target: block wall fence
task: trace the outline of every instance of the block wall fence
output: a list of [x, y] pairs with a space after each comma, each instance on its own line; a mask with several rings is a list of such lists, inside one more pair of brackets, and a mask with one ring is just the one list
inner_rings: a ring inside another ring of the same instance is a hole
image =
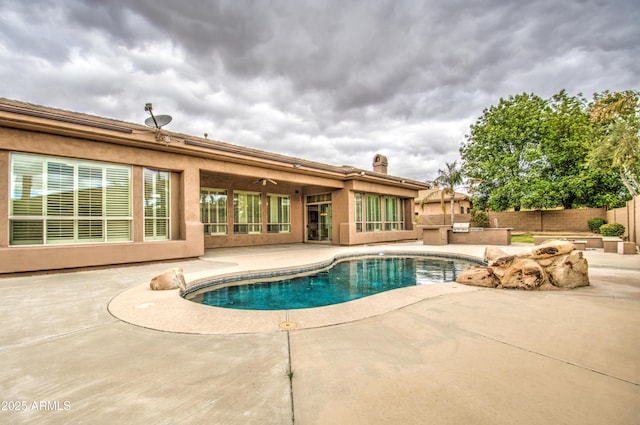
[[625, 226], [626, 231], [625, 235], [629, 241], [633, 242], [637, 245], [640, 245], [640, 196], [638, 196], [628, 202], [625, 207], [610, 210], [606, 212], [606, 219], [608, 223], [616, 222]]
[[[588, 225], [588, 219], [597, 217], [604, 218], [608, 223], [616, 222], [624, 225], [626, 230], [626, 238], [640, 246], [640, 197], [636, 197], [627, 203], [625, 207], [609, 210], [602, 208], [596, 208], [569, 210], [543, 210], [511, 212], [488, 212], [489, 227], [512, 228], [514, 232], [590, 232]], [[447, 225], [452, 224], [450, 214], [435, 214], [431, 215], [421, 215], [417, 217], [418, 224], [422, 226]], [[456, 214], [453, 221], [458, 223], [471, 222], [471, 214]]]
[[[534, 232], [542, 232], [547, 231], [551, 232], [560, 231], [589, 232], [588, 219], [595, 217], [606, 218], [606, 211], [600, 207], [591, 209], [565, 210], [548, 210], [497, 212], [488, 212], [489, 227], [511, 228], [515, 231]], [[450, 225], [451, 219], [450, 214], [438, 214], [436, 215], [420, 215], [417, 224], [431, 226], [436, 225]], [[456, 214], [453, 219], [457, 223], [471, 222], [471, 214]]]

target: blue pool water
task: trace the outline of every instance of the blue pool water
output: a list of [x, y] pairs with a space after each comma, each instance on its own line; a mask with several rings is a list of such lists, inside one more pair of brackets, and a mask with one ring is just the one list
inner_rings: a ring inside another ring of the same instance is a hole
[[315, 274], [276, 281], [232, 285], [209, 290], [187, 298], [193, 301], [213, 306], [237, 309], [268, 310], [297, 309], [324, 306], [353, 300], [386, 291], [408, 286], [434, 284], [454, 281], [459, 273], [474, 263], [458, 259], [422, 257], [394, 257], [380, 256], [371, 258], [361, 258], [338, 262], [329, 268]]

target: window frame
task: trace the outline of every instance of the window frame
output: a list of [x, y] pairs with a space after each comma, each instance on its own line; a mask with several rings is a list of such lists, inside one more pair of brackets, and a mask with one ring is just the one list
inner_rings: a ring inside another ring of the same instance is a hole
[[[162, 241], [171, 240], [171, 172], [169, 171], [145, 167], [143, 170], [143, 208], [144, 230], [144, 241]], [[152, 176], [150, 181], [151, 186], [149, 191], [147, 176]], [[163, 187], [161, 177], [165, 177], [166, 184]], [[152, 212], [152, 214], [147, 213]]]
[[354, 220], [356, 227], [356, 232], [360, 233], [363, 232], [364, 228], [363, 204], [364, 200], [364, 194], [360, 192], [354, 192]]
[[[262, 234], [262, 193], [258, 192], [244, 191], [233, 191], [233, 205], [234, 211], [233, 234]], [[245, 198], [244, 205], [240, 205], [240, 197]], [[241, 220], [241, 212], [245, 216]], [[251, 196], [251, 202], [249, 200]]]
[[366, 193], [364, 197], [365, 205], [364, 203], [365, 215], [365, 232], [378, 232], [383, 230], [382, 203], [382, 196], [378, 194]]
[[[9, 191], [8, 246], [74, 245], [78, 244], [131, 242], [133, 237], [132, 195], [132, 167], [127, 165], [86, 160], [12, 152], [10, 156], [9, 172], [10, 178]], [[29, 197], [24, 197], [24, 190], [29, 190]], [[24, 237], [16, 237], [22, 232]]]
[[267, 194], [267, 233], [271, 234], [284, 233], [291, 233], [291, 199], [290, 195], [276, 194]]
[[[204, 234], [208, 236], [227, 236], [229, 231], [228, 212], [228, 204], [229, 200], [228, 191], [225, 189], [202, 187], [200, 190], [200, 204], [201, 220], [203, 227]], [[207, 197], [218, 196], [224, 197], [223, 205], [217, 205], [220, 200], [215, 200], [215, 202], [205, 202]], [[205, 220], [205, 215], [207, 216], [208, 220]], [[213, 232], [212, 228], [218, 230]]]
[[391, 231], [404, 230], [404, 218], [403, 201], [401, 198], [394, 196], [384, 196], [384, 225], [385, 231]]

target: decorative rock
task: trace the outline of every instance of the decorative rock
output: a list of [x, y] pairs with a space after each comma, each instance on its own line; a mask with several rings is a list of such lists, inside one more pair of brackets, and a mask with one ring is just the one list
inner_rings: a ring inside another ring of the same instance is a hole
[[466, 269], [459, 274], [456, 280], [457, 282], [477, 286], [492, 288], [497, 287], [500, 282], [498, 278], [495, 276], [490, 268], [479, 266], [473, 266]]
[[509, 254], [503, 250], [494, 246], [489, 246], [485, 248], [484, 260], [485, 262], [489, 262], [494, 261], [501, 257], [506, 257], [510, 255], [511, 254]]
[[183, 269], [180, 267], [177, 267], [170, 269], [153, 278], [150, 283], [150, 288], [153, 290], [171, 290], [180, 288], [182, 290], [186, 290], [186, 285], [183, 273]]
[[512, 264], [505, 273], [503, 278], [502, 278], [500, 287], [510, 289], [525, 289], [529, 290], [538, 288], [547, 281], [547, 278], [543, 268], [533, 259], [520, 259]]
[[509, 256], [501, 257], [489, 263], [489, 268], [492, 270], [493, 274], [497, 276], [500, 281], [503, 278], [508, 269], [512, 266], [514, 261], [516, 257], [512, 255]]
[[550, 290], [564, 288], [574, 288], [589, 285], [588, 272], [588, 264], [581, 251], [576, 251], [572, 243], [567, 241], [550, 240], [532, 249], [521, 251], [515, 255], [511, 255], [497, 248], [486, 248], [484, 257], [489, 263], [488, 267], [476, 266], [470, 267], [461, 273], [456, 280], [458, 283], [491, 288]]
[[550, 240], [540, 245], [539, 245], [531, 250], [531, 258], [536, 259], [553, 257], [554, 256], [567, 254], [575, 250], [575, 247], [572, 242], [560, 240]]
[[587, 260], [583, 258], [583, 253], [580, 251], [574, 251], [569, 254], [562, 257], [547, 268], [550, 280], [553, 285], [564, 288], [574, 288], [589, 285], [588, 270]]

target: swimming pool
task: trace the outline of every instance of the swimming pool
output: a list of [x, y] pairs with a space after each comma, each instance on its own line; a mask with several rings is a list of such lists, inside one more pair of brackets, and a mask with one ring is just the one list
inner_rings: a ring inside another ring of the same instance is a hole
[[454, 281], [459, 272], [479, 262], [475, 259], [443, 256], [402, 256], [380, 253], [374, 257], [344, 258], [335, 259], [329, 266], [316, 266], [308, 269], [230, 277], [206, 282], [188, 288], [182, 296], [191, 301], [217, 307], [250, 310], [278, 310], [311, 308], [341, 303], [395, 289], [409, 286], [434, 284]]

